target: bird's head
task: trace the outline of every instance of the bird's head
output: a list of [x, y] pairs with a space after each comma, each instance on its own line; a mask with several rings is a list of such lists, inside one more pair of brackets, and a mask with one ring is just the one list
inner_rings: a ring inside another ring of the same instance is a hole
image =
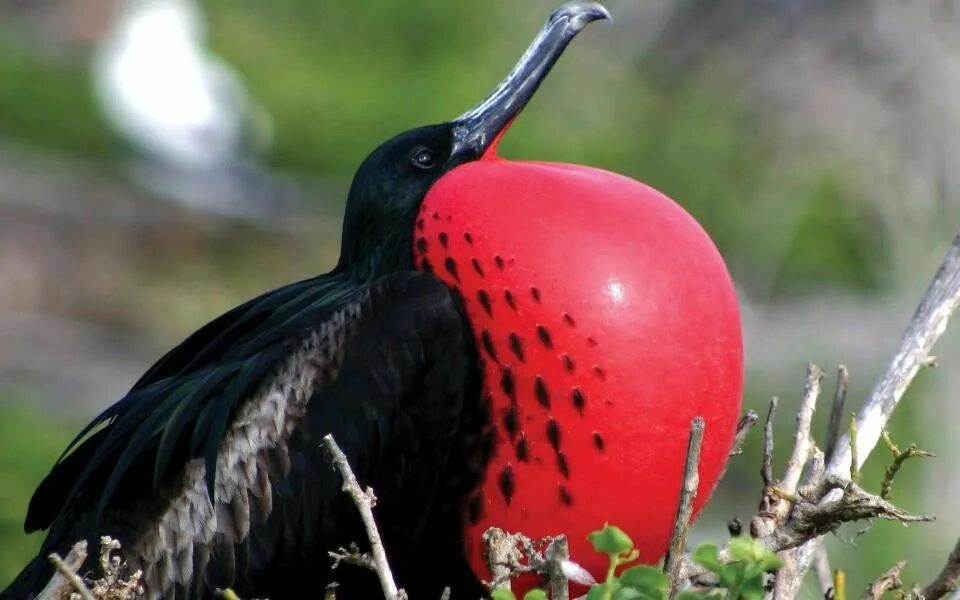
[[444, 175], [460, 165], [493, 156], [497, 143], [512, 122], [527, 104], [571, 40], [590, 23], [599, 19], [609, 19], [609, 13], [598, 2], [567, 2], [551, 14], [544, 26], [511, 72], [484, 100], [462, 115], [449, 122], [417, 128], [398, 135], [382, 144], [365, 159], [355, 175], [348, 197], [344, 225], [340, 267], [357, 271], [373, 276], [413, 267], [412, 244], [415, 220], [422, 201], [433, 184]]

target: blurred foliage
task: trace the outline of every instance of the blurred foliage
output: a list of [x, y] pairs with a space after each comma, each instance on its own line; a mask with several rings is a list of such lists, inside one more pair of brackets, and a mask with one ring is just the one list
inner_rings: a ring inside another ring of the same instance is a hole
[[[830, 284], [866, 291], [881, 289], [887, 281], [889, 258], [883, 250], [886, 238], [874, 208], [862, 196], [854, 176], [817, 163], [784, 161], [778, 157], [775, 131], [738, 101], [719, 73], [708, 78], [666, 71], [638, 57], [602, 55], [603, 32], [593, 32], [589, 49], [568, 53], [501, 147], [504, 156], [587, 163], [627, 174], [659, 188], [685, 206], [709, 230], [742, 287], [758, 295], [803, 293]], [[454, 117], [481, 99], [516, 59], [550, 4], [536, 2], [522, 9], [507, 3], [438, 3], [421, 0], [389, 5], [373, 0], [337, 4], [287, 0], [264, 3], [206, 0], [212, 46], [245, 77], [252, 94], [275, 120], [276, 143], [268, 159], [278, 167], [340, 181], [348, 179], [364, 156], [380, 142], [407, 128]], [[96, 110], [85, 69], [36, 59], [0, 35], [0, 129], [8, 136], [89, 156], [112, 157], [116, 147]]]
[[41, 58], [27, 51], [0, 21], [0, 126], [0, 132], [5, 137], [24, 140], [42, 147], [62, 150], [89, 156], [110, 156], [115, 148], [114, 139], [101, 116], [94, 97], [92, 83], [82, 65], [59, 62]]
[[29, 407], [24, 398], [0, 391], [0, 478], [0, 561], [0, 589], [20, 571], [29, 559], [35, 556], [43, 537], [39, 532], [26, 537], [22, 529], [27, 505], [33, 491], [52, 466], [76, 428], [76, 424], [67, 424]]

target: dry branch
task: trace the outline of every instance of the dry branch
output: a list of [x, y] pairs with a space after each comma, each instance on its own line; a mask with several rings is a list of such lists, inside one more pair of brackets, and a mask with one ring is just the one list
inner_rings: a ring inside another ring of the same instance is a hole
[[903, 570], [907, 565], [907, 561], [900, 561], [892, 567], [877, 579], [870, 584], [865, 592], [861, 595], [860, 600], [879, 600], [885, 592], [899, 589], [903, 587], [900, 577]]
[[96, 600], [92, 593], [77, 572], [85, 562], [87, 555], [87, 541], [81, 541], [74, 545], [65, 560], [56, 553], [50, 554], [48, 558], [57, 570], [56, 574], [38, 596], [38, 600], [52, 600], [70, 596], [70, 590], [79, 595], [82, 600]]
[[824, 453], [827, 461], [829, 462], [833, 455], [840, 433], [840, 429], [843, 418], [849, 380], [849, 371], [845, 366], [839, 365], [837, 372], [837, 382], [830, 414]]
[[926, 600], [937, 600], [960, 589], [960, 540], [958, 540], [947, 560], [946, 564], [933, 582], [921, 590], [920, 595]]
[[668, 576], [670, 583], [669, 594], [672, 598], [678, 588], [680, 571], [683, 561], [683, 555], [687, 533], [699, 484], [699, 460], [704, 435], [705, 423], [701, 417], [695, 417], [691, 423], [682, 484], [673, 530], [664, 564], [664, 571]]
[[535, 541], [520, 533], [508, 533], [498, 528], [492, 527], [483, 532], [482, 541], [487, 547], [487, 564], [491, 571], [492, 579], [486, 583], [488, 590], [503, 589], [510, 590], [510, 580], [519, 575], [534, 573], [546, 577], [551, 600], [569, 600], [569, 581], [574, 581], [586, 585], [594, 583], [592, 576], [584, 569], [570, 560], [568, 540], [565, 535], [551, 536]]
[[[858, 471], [879, 440], [882, 432], [906, 390], [921, 367], [929, 364], [931, 350], [946, 329], [950, 319], [960, 304], [960, 233], [953, 240], [939, 268], [906, 329], [899, 348], [891, 360], [885, 372], [858, 413], [855, 421], [857, 434], [852, 448], [850, 436], [839, 441], [827, 467], [827, 476], [844, 476], [848, 473]], [[808, 541], [794, 553], [799, 567], [796, 578], [789, 587], [790, 597], [796, 596], [820, 539]], [[826, 497], [824, 501], [832, 501], [835, 497]], [[857, 454], [855, 462], [853, 456], [854, 450]]]
[[755, 411], [749, 410], [739, 421], [737, 426], [732, 449], [728, 456], [733, 457], [742, 454], [742, 447], [748, 435], [760, 418]]
[[774, 396], [770, 402], [764, 428], [764, 445], [761, 475], [763, 480], [764, 486], [769, 486], [774, 483], [772, 465], [774, 446], [773, 424], [775, 417], [778, 404], [778, 399]]
[[352, 498], [363, 522], [371, 548], [371, 556], [386, 600], [403, 600], [407, 597], [405, 592], [397, 587], [387, 559], [386, 553], [373, 514], [372, 509], [376, 502], [376, 498], [371, 488], [361, 489], [345, 455], [330, 433], [323, 437], [323, 443], [330, 455], [334, 465], [340, 473], [344, 481], [342, 489]]

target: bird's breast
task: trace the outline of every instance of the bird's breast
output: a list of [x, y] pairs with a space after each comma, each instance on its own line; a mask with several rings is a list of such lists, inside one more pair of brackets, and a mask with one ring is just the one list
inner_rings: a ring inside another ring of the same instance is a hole
[[674, 202], [637, 182], [599, 170], [561, 165], [493, 160], [466, 164], [445, 175], [428, 193], [415, 225], [414, 254], [418, 269], [431, 271], [462, 294], [484, 366], [484, 394], [491, 404], [496, 444], [483, 481], [464, 506], [467, 543], [476, 572], [484, 576], [479, 537], [491, 525], [536, 537], [568, 533], [574, 558], [601, 576], [605, 561], [588, 549], [586, 534], [609, 521], [626, 529], [638, 544], [643, 560], [656, 561], [665, 549], [678, 496], [689, 421], [698, 414], [707, 420], [708, 433], [703, 451], [701, 504], [715, 484], [727, 456], [739, 410], [742, 379], [742, 351], [737, 303], [722, 260], [700, 227]]

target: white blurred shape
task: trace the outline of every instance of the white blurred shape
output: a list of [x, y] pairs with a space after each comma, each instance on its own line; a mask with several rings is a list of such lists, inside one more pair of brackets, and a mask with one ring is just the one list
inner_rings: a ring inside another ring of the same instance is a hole
[[236, 74], [230, 67], [205, 50], [205, 18], [193, 0], [126, 0], [114, 25], [97, 52], [94, 67], [95, 84], [105, 115], [122, 136], [139, 150], [178, 168], [205, 169], [229, 163], [245, 152], [244, 143], [252, 137], [249, 125], [266, 120], [255, 114], [248, 96]]

